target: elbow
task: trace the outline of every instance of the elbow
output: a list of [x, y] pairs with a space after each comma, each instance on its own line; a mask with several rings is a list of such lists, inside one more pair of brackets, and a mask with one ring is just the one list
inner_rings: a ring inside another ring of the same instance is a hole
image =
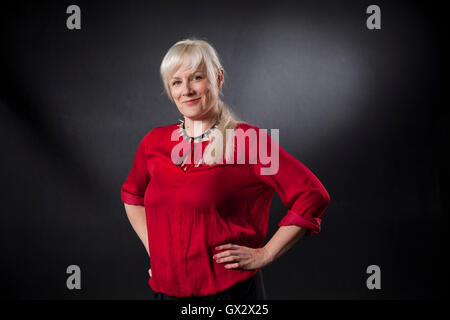
[[331, 200], [329, 193], [324, 189], [323, 189], [321, 193], [321, 201], [320, 199], [321, 206], [323, 211], [327, 209]]
[[129, 205], [140, 206], [144, 206], [144, 197], [145, 196], [141, 195], [134, 194], [124, 189], [122, 189], [121, 192], [121, 198], [122, 202]]
[[314, 200], [315, 202], [315, 213], [316, 211], [319, 216], [321, 216], [323, 212], [327, 209], [331, 200], [329, 193], [324, 189], [326, 188], [320, 188], [315, 194]]
[[327, 205], [326, 206], [327, 208], [331, 200], [329, 193], [324, 189], [322, 193], [322, 202]]

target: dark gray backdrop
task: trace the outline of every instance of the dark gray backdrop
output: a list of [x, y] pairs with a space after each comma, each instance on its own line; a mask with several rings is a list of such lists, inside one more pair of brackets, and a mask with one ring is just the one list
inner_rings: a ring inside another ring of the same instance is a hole
[[[445, 138], [448, 113], [443, 114], [444, 64], [442, 19], [437, 5], [431, 7], [405, 2], [331, 1], [170, 1], [157, 3], [146, 1], [103, 1], [13, 2], [1, 9], [2, 38], [0, 115], [2, 204], [1, 225], [1, 292], [5, 297], [23, 299], [148, 299], [152, 295], [147, 283], [148, 261], [145, 250], [129, 224], [120, 197], [120, 189], [130, 169], [136, 149], [143, 136], [154, 127], [177, 122], [180, 117], [176, 107], [162, 94], [163, 88], [159, 78], [159, 66], [164, 54], [174, 42], [190, 36], [196, 36], [210, 41], [218, 51], [226, 71], [224, 99], [241, 118], [262, 128], [280, 128], [280, 145], [316, 174], [331, 195], [331, 204], [324, 214], [321, 233], [301, 240], [281, 258], [263, 270], [268, 297], [272, 299], [395, 299], [440, 297], [448, 284], [448, 219], [442, 172], [444, 163], [442, 151], [449, 145]], [[81, 7], [82, 30], [70, 31], [66, 28], [66, 7], [75, 3]], [[66, 289], [66, 267], [72, 264], [80, 265], [82, 273], [82, 290]], [[367, 30], [365, 10], [372, 3], [381, 7], [382, 30]], [[268, 240], [287, 211], [276, 194], [272, 203]], [[366, 267], [372, 264], [380, 265], [382, 290], [366, 289]]]

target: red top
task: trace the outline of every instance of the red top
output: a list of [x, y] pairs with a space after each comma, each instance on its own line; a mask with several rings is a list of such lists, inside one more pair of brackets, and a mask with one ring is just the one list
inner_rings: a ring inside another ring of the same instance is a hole
[[[222, 244], [231, 243], [254, 248], [262, 247], [268, 230], [269, 211], [274, 192], [277, 192], [281, 200], [288, 209], [278, 226], [295, 225], [308, 228], [306, 235], [315, 234], [320, 231], [321, 216], [328, 206], [330, 198], [325, 188], [318, 179], [310, 170], [280, 147], [268, 134], [251, 124], [239, 123], [236, 132], [235, 143], [243, 137], [246, 148], [235, 147], [234, 164], [226, 163], [210, 165], [201, 164], [197, 167], [193, 164], [187, 165], [186, 171], [171, 160], [172, 149], [181, 142], [193, 146], [203, 145], [203, 152], [210, 140], [195, 143], [183, 138], [178, 131], [178, 124], [156, 127], [144, 137], [136, 152], [134, 162], [128, 177], [121, 190], [121, 198], [126, 204], [145, 206], [152, 275], [148, 283], [154, 291], [178, 297], [211, 295], [226, 289], [253, 276], [259, 270], [227, 269], [214, 261], [215, 247]], [[259, 151], [259, 139], [266, 142], [267, 150], [271, 150], [272, 143], [279, 151], [279, 171], [270, 175], [261, 174], [262, 167], [271, 167], [257, 156], [257, 163], [250, 162], [251, 151]], [[256, 130], [256, 143], [244, 136], [248, 129]], [[237, 163], [243, 153], [245, 148], [245, 163]], [[259, 138], [259, 131], [267, 140]], [[177, 140], [171, 141], [172, 132]]]

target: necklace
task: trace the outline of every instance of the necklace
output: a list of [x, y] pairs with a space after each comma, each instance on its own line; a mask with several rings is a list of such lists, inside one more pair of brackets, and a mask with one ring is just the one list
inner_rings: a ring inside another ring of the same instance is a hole
[[189, 139], [192, 141], [196, 142], [200, 142], [203, 138], [207, 138], [212, 131], [218, 127], [219, 120], [217, 120], [215, 124], [210, 128], [207, 130], [202, 134], [196, 137], [192, 137], [187, 134], [185, 130], [185, 125], [184, 120], [179, 119], [180, 123], [181, 124], [178, 124], [180, 134], [183, 136], [183, 139]]

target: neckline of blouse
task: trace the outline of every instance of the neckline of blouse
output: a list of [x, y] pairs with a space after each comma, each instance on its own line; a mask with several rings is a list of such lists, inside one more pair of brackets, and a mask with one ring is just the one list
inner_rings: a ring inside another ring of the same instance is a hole
[[184, 125], [185, 125], [184, 120], [180, 119], [179, 118], [180, 123], [177, 125], [179, 129], [177, 130], [179, 131], [181, 136], [183, 136], [183, 140], [188, 139], [192, 142], [193, 141], [194, 142], [207, 141], [209, 140], [209, 136], [213, 130], [217, 128], [219, 123], [219, 120], [216, 121], [216, 123], [202, 134], [196, 137], [192, 137], [190, 136], [186, 133]]

